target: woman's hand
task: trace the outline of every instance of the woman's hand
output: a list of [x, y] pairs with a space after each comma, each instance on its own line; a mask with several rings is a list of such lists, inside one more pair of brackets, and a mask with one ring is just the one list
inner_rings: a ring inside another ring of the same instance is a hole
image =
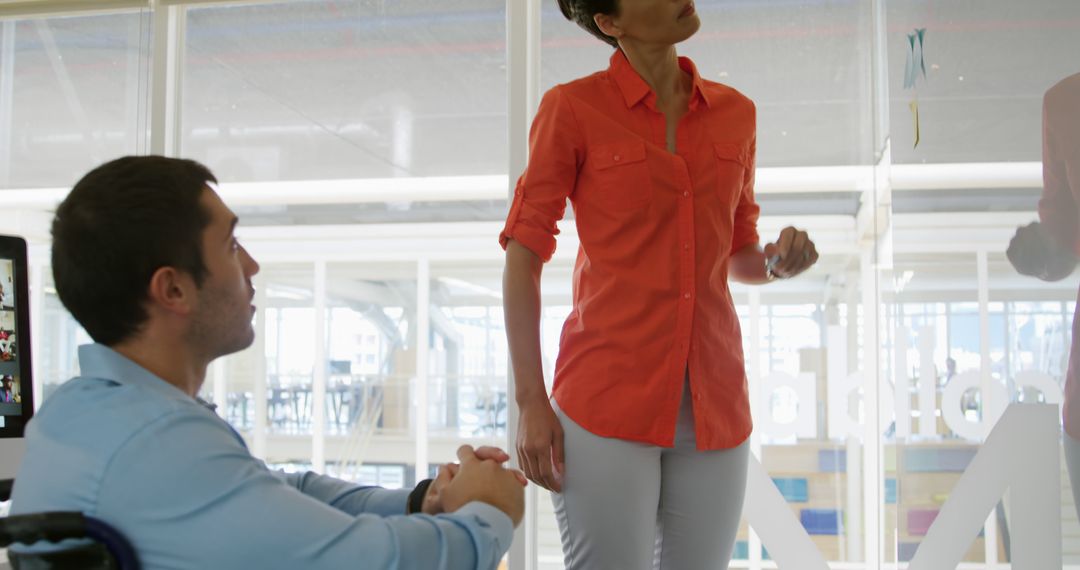
[[564, 472], [564, 431], [551, 405], [546, 398], [537, 398], [521, 406], [517, 444], [519, 463], [527, 478], [550, 491], [562, 492], [562, 476]]
[[819, 256], [814, 242], [810, 240], [807, 232], [791, 227], [783, 229], [776, 242], [766, 245], [764, 249], [766, 260], [772, 260], [775, 256], [777, 260], [771, 269], [775, 277], [786, 279], [791, 278], [802, 273], [817, 263]]

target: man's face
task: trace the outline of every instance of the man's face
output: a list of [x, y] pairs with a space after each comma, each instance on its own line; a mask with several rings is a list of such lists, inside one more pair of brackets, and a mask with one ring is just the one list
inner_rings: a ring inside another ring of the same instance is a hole
[[235, 238], [234, 232], [238, 219], [213, 189], [206, 187], [200, 199], [201, 206], [210, 216], [210, 223], [202, 235], [203, 257], [207, 272], [198, 296], [198, 304], [194, 314], [191, 332], [191, 342], [206, 349], [215, 358], [246, 349], [254, 340], [252, 320], [256, 308], [252, 304], [254, 293], [252, 278], [259, 270], [259, 266]]

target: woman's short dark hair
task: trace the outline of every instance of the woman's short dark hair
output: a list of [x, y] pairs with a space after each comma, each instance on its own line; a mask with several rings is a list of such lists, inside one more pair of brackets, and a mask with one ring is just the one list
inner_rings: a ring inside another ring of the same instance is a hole
[[113, 346], [133, 336], [148, 318], [145, 304], [151, 277], [161, 267], [174, 267], [191, 275], [200, 287], [206, 275], [201, 246], [203, 230], [210, 224], [209, 214], [199, 203], [205, 185], [217, 180], [206, 167], [194, 161], [154, 156], [121, 158], [98, 167], [82, 178], [58, 208], [52, 224], [52, 264], [57, 292], [62, 303], [95, 341], [108, 346]]
[[616, 39], [603, 33], [596, 24], [594, 18], [595, 14], [615, 15], [618, 11], [618, 0], [558, 0], [559, 6], [564, 16], [604, 42], [618, 48], [618, 43]]

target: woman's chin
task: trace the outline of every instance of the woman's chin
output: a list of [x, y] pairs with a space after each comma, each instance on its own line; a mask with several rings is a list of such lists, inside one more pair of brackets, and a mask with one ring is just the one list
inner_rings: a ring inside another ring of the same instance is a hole
[[687, 18], [687, 22], [684, 23], [686, 30], [677, 41], [673, 42], [677, 44], [685, 41], [693, 37], [701, 28], [701, 21], [696, 13]]

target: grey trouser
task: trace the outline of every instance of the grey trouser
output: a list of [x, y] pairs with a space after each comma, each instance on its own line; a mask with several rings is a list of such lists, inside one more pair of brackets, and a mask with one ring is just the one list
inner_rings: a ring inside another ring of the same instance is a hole
[[723, 570], [728, 567], [740, 522], [747, 477], [749, 441], [729, 450], [697, 452], [689, 386], [685, 388], [679, 415], [674, 449], [597, 436], [579, 426], [554, 406], [565, 434], [565, 473], [563, 479], [563, 494], [551, 493], [560, 528], [567, 570]]

